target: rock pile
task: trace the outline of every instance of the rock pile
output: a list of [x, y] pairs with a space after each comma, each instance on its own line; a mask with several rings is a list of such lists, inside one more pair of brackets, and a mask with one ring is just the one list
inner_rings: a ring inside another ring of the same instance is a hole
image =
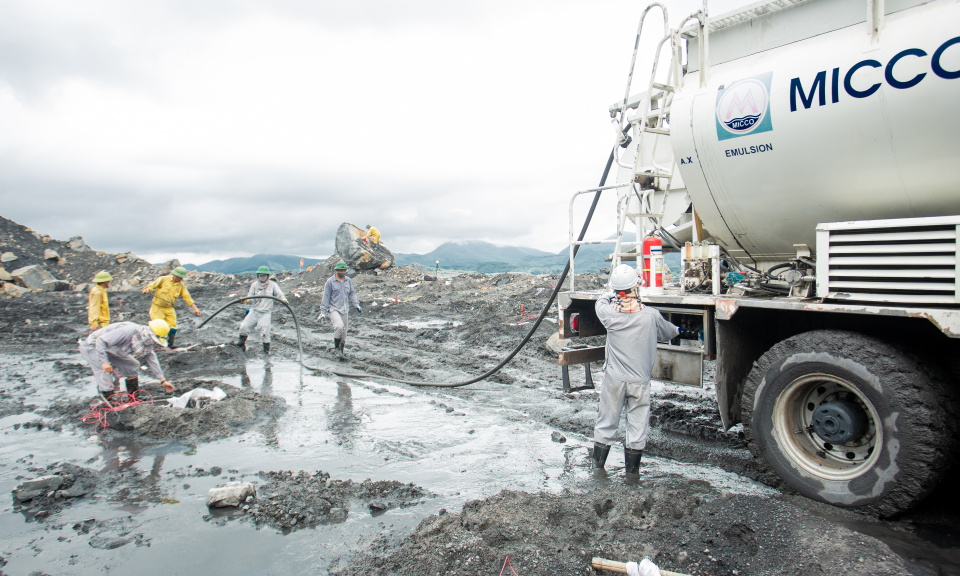
[[[365, 481], [359, 484], [349, 480], [344, 481], [331, 478], [330, 474], [322, 471], [295, 471], [259, 472], [266, 483], [257, 490], [257, 494], [243, 493], [243, 498], [236, 501], [243, 518], [252, 520], [258, 527], [265, 525], [286, 532], [314, 526], [322, 522], [341, 521], [347, 517], [352, 502], [358, 500], [370, 513], [377, 514], [393, 508], [411, 506], [421, 503], [429, 494], [415, 484], [405, 484], [394, 481]], [[244, 483], [239, 482], [226, 485], [223, 494], [237, 492]], [[212, 515], [204, 517], [222, 524], [228, 520], [224, 517], [216, 518]], [[208, 498], [208, 507], [213, 502]]]
[[57, 512], [69, 504], [75, 499], [81, 498], [94, 492], [99, 481], [95, 471], [67, 463], [50, 465], [41, 476], [25, 480], [16, 487], [12, 492], [16, 509], [29, 509], [34, 515], [41, 517]]

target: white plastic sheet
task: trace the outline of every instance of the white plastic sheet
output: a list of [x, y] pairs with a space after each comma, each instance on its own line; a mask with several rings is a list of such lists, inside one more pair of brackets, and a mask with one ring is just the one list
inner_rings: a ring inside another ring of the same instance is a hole
[[659, 568], [652, 561], [645, 557], [639, 564], [636, 562], [626, 562], [626, 568], [628, 576], [661, 576]]
[[215, 387], [212, 391], [201, 388], [197, 388], [190, 391], [177, 398], [170, 398], [166, 401], [173, 407], [182, 408], [186, 408], [190, 400], [193, 399], [196, 405], [199, 406], [199, 398], [208, 398], [213, 401], [218, 401], [226, 397], [226, 393], [219, 387]]

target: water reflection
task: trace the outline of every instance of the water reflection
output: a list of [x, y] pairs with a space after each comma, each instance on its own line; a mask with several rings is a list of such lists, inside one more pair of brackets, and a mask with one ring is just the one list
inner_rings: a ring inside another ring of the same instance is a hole
[[333, 434], [338, 444], [352, 450], [356, 439], [356, 432], [360, 426], [360, 416], [354, 413], [352, 390], [350, 386], [344, 382], [337, 381], [337, 399], [333, 407], [328, 409], [327, 419], [328, 423], [328, 428]]
[[[278, 419], [272, 418], [266, 421], [262, 428], [262, 431], [266, 444], [272, 447], [279, 447]], [[274, 378], [273, 371], [273, 366], [268, 358], [263, 364], [264, 374], [259, 394], [273, 396], [273, 382]]]
[[[184, 447], [175, 443], [151, 445], [129, 438], [117, 438], [101, 437], [103, 452], [101, 456], [104, 463], [99, 473], [119, 476], [129, 483], [110, 498], [114, 501], [121, 504], [120, 509], [135, 512], [143, 511], [148, 507], [144, 504], [162, 502], [168, 499], [161, 485], [161, 474], [167, 454], [183, 452]], [[143, 457], [152, 457], [150, 472], [144, 473], [137, 467]]]

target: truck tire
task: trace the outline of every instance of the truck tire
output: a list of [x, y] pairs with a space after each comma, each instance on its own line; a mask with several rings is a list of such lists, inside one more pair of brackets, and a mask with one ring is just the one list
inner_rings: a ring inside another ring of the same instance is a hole
[[754, 456], [763, 459], [785, 483], [804, 496], [837, 506], [856, 507], [870, 514], [888, 518], [908, 509], [933, 490], [947, 470], [955, 449], [955, 425], [952, 392], [934, 369], [925, 367], [919, 359], [896, 346], [863, 334], [837, 330], [818, 330], [802, 333], [777, 343], [757, 361], [747, 378], [742, 397], [742, 417], [748, 444]]

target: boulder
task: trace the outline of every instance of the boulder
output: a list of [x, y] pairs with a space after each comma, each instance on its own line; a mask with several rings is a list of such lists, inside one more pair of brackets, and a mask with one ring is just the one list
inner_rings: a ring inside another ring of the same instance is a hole
[[67, 241], [67, 247], [72, 250], [77, 251], [87, 251], [91, 249], [89, 247], [85, 242], [81, 236], [74, 236]]
[[52, 275], [39, 265], [32, 265], [15, 270], [11, 274], [16, 284], [27, 288], [39, 290], [43, 288], [43, 282], [56, 279]]
[[47, 260], [53, 260], [51, 259], [59, 260], [60, 256], [55, 250], [49, 249], [45, 249], [44, 254], [44, 259]]
[[42, 290], [45, 292], [58, 292], [69, 291], [71, 288], [70, 282], [59, 280], [52, 280], [42, 281]]
[[382, 269], [395, 266], [396, 261], [392, 252], [381, 244], [364, 243], [361, 239], [366, 232], [355, 225], [345, 222], [339, 227], [336, 237], [336, 254], [352, 268], [358, 270]]
[[181, 266], [180, 260], [175, 258], [165, 262], [161, 266], [161, 275], [165, 275], [169, 274], [177, 267]]
[[84, 283], [77, 285], [73, 290], [74, 292], [78, 292], [78, 293], [87, 291], [94, 285], [91, 283]]
[[2, 267], [0, 267], [0, 281], [12, 282], [13, 281], [13, 277]]
[[0, 255], [0, 262], [4, 263], [17, 260], [17, 257], [11, 252], [6, 252], [1, 254]]
[[27, 501], [41, 495], [57, 489], [63, 483], [64, 479], [58, 475], [48, 475], [25, 481], [13, 490], [13, 494], [16, 499], [21, 502]]
[[221, 487], [210, 489], [208, 495], [206, 503], [208, 507], [237, 507], [249, 497], [256, 495], [256, 490], [253, 484], [248, 482], [231, 482]]
[[119, 291], [130, 291], [135, 290], [134, 286], [127, 279], [123, 279], [125, 280], [122, 280], [121, 285], [119, 289]]

